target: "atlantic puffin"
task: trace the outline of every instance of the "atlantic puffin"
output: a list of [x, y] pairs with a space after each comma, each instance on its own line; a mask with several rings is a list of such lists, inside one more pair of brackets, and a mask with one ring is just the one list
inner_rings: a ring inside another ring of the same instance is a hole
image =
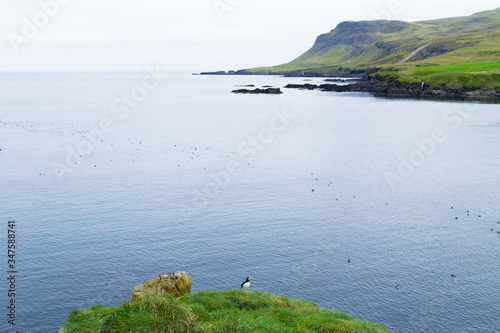
[[241, 289], [242, 289], [248, 292], [248, 290], [250, 286], [250, 281], [252, 281], [252, 278], [251, 277], [247, 277], [245, 281], [241, 284]]

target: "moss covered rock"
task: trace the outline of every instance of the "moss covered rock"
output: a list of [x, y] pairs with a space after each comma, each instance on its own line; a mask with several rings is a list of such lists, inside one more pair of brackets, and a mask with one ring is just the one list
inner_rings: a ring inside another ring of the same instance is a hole
[[183, 271], [179, 271], [172, 273], [160, 273], [158, 277], [150, 279], [133, 287], [132, 300], [148, 295], [156, 295], [169, 294], [175, 297], [179, 297], [191, 293], [191, 279], [187, 272]]

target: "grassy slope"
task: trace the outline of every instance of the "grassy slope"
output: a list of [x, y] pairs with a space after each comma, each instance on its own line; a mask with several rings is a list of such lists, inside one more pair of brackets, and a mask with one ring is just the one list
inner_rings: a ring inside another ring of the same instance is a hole
[[168, 295], [154, 296], [125, 303], [118, 307], [110, 308], [103, 306], [96, 306], [71, 312], [60, 332], [68, 333], [129, 332], [142, 332], [146, 333], [163, 332], [273, 332], [279, 333], [294, 332], [359, 332], [374, 333], [391, 332], [387, 328], [379, 324], [360, 321], [343, 313], [321, 308], [313, 303], [274, 294], [259, 292], [246, 293], [240, 290], [227, 290], [225, 291], [202, 291], [176, 299]]
[[420, 67], [406, 68], [397, 72], [385, 73], [381, 75], [393, 75], [401, 81], [408, 82], [425, 82], [432, 87], [437, 86], [463, 87], [470, 88], [493, 89], [500, 86], [500, 61], [486, 61], [482, 62], [475, 62], [461, 63], [446, 65], [440, 65]]
[[[405, 81], [426, 81], [432, 85], [441, 84], [481, 86], [487, 88], [500, 86], [500, 17], [500, 8], [494, 10], [475, 14], [471, 16], [410, 23], [409, 27], [400, 31], [385, 33], [376, 32], [371, 35], [378, 41], [365, 45], [361, 45], [362, 50], [357, 55], [352, 53], [355, 46], [342, 45], [330, 49], [326, 52], [319, 52], [314, 47], [293, 61], [279, 66], [255, 68], [249, 71], [256, 73], [283, 73], [301, 70], [306, 70], [318, 73], [339, 73], [339, 67], [359, 70], [376, 67], [382, 72], [390, 72], [395, 76]], [[430, 45], [405, 63], [398, 62], [420, 47], [426, 44]], [[380, 42], [394, 46], [388, 50], [379, 47]], [[335, 36], [337, 28], [325, 36]], [[440, 52], [433, 54], [432, 49], [441, 48]]]

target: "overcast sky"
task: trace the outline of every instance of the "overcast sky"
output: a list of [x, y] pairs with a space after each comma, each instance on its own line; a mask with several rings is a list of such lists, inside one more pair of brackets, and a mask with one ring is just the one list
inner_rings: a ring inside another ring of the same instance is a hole
[[[40, 71], [63, 70], [102, 70], [141, 69], [148, 65], [158, 65], [165, 69], [186, 69], [194, 71], [204, 70], [237, 69], [280, 64], [292, 60], [312, 46], [317, 35], [330, 31], [340, 22], [348, 20], [370, 20], [384, 18], [407, 21], [415, 21], [466, 15], [499, 7], [499, 0], [456, 0], [450, 1], [426, 0], [202, 0], [0, 0], [0, 33], [2, 40], [0, 47], [0, 71], [34, 70]], [[44, 11], [40, 4], [47, 4]]]

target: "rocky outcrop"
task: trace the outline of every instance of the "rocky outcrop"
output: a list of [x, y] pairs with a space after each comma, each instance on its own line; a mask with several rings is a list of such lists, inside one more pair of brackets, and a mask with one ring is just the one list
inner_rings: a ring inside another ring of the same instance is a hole
[[284, 87], [285, 88], [289, 88], [305, 90], [314, 90], [319, 89], [319, 86], [314, 84], [289, 84]]
[[[353, 49], [349, 57], [354, 55], [359, 52], [362, 46], [381, 41], [376, 35], [376, 33], [391, 33], [400, 31], [410, 26], [410, 24], [402, 21], [394, 21], [378, 20], [376, 21], [359, 21], [361, 22], [348, 21], [340, 23], [337, 27], [328, 33], [318, 36], [315, 43], [309, 52], [315, 55], [320, 55], [332, 49], [340, 46], [353, 48]], [[382, 48], [394, 48], [394, 46], [390, 46], [389, 43], [385, 43]]]
[[422, 60], [429, 58], [438, 56], [442, 54], [454, 51], [458, 49], [468, 47], [474, 44], [471, 43], [463, 44], [457, 43], [452, 41], [453, 42], [431, 42], [424, 45], [420, 47], [404, 59], [399, 62], [412, 62]]
[[226, 75], [231, 74], [225, 71], [215, 71], [213, 72], [202, 72], [198, 75]]
[[326, 91], [343, 92], [368, 92], [386, 96], [405, 97], [415, 97], [460, 98], [481, 98], [500, 99], [500, 88], [492, 89], [478, 89], [476, 88], [439, 86], [431, 87], [422, 82], [402, 82], [391, 76], [381, 76], [377, 74], [371, 76], [366, 76], [361, 80], [355, 83], [346, 85], [328, 84], [315, 85], [313, 84], [290, 84], [284, 87], [289, 88]]
[[240, 89], [231, 91], [234, 93], [243, 94], [282, 94], [282, 91], [278, 88], [268, 88], [262, 89], [258, 88], [256, 89]]
[[133, 300], [141, 297], [145, 295], [154, 295], [169, 294], [175, 297], [179, 297], [191, 293], [191, 279], [187, 272], [183, 271], [179, 271], [172, 273], [160, 273], [158, 277], [150, 279], [137, 285], [133, 288], [132, 298]]

